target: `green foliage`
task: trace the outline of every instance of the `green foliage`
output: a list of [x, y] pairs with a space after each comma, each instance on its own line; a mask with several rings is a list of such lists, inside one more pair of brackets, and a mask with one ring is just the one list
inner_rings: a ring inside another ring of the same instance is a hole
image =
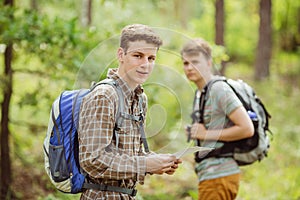
[[300, 5], [299, 1], [285, 0], [287, 1], [275, 1], [273, 4], [273, 17], [274, 21], [273, 19], [274, 28], [279, 32], [275, 32], [276, 36], [280, 39], [274, 41], [278, 43], [279, 47], [283, 50], [291, 52], [299, 52], [300, 38], [299, 28], [299, 24], [295, 22], [300, 20], [296, 20], [294, 19], [299, 19], [299, 13]]
[[[254, 59], [255, 53], [256, 41], [258, 41], [258, 31], [259, 17], [258, 13], [259, 5], [258, 7], [258, 1], [254, 1], [257, 3], [249, 2], [236, 1], [229, 4], [225, 4], [226, 13], [226, 22], [225, 26], [226, 31], [225, 40], [226, 45], [228, 48], [228, 52], [232, 60], [239, 58], [248, 63], [252, 63]], [[239, 17], [242, 15], [246, 16], [248, 17]]]

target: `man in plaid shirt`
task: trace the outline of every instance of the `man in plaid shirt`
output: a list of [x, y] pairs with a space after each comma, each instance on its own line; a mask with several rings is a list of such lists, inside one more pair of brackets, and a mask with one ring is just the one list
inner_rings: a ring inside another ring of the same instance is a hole
[[[178, 167], [178, 165], [182, 161], [169, 154], [163, 154], [147, 153], [143, 151], [139, 123], [131, 119], [124, 118], [123, 122], [118, 130], [118, 143], [114, 134], [114, 129], [116, 121], [116, 115], [119, 104], [119, 97], [115, 89], [111, 85], [105, 84], [97, 87], [83, 99], [81, 107], [78, 133], [79, 135], [79, 158], [82, 169], [87, 173], [91, 183], [98, 184], [93, 188], [84, 190], [80, 199], [133, 199], [136, 193], [135, 186], [137, 182], [143, 184], [146, 174], [161, 174], [165, 173], [172, 175]], [[120, 41], [120, 46], [117, 51], [117, 55], [119, 63], [119, 68], [108, 70], [108, 78], [114, 79], [117, 84], [121, 89], [124, 95], [125, 112], [135, 116], [140, 115], [139, 102], [139, 97], [143, 98], [143, 109], [145, 114], [147, 106], [147, 98], [141, 86], [147, 79], [153, 70], [157, 52], [162, 43], [161, 39], [152, 29], [147, 26], [139, 24], [125, 26], [122, 31]]]

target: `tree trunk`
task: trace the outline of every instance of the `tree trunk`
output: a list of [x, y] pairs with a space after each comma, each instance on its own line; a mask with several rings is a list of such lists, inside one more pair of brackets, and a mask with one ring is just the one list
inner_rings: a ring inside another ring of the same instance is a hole
[[81, 22], [83, 26], [89, 26], [91, 25], [92, 17], [92, 0], [82, 0], [82, 13]]
[[11, 164], [10, 157], [9, 138], [10, 134], [9, 127], [9, 111], [10, 103], [12, 92], [12, 70], [11, 66], [12, 56], [12, 44], [10, 44], [6, 47], [5, 54], [5, 67], [4, 74], [6, 78], [5, 79], [5, 85], [3, 93], [3, 100], [1, 104], [1, 174], [0, 178], [1, 182], [1, 197], [0, 199], [10, 199], [11, 195], [10, 184], [11, 186]]
[[[215, 42], [218, 45], [225, 46], [224, 41], [224, 22], [225, 24], [224, 15], [224, 0], [216, 0], [215, 5]], [[221, 61], [221, 63], [220, 74], [223, 75], [225, 74], [225, 61]]]
[[[4, 55], [4, 71], [5, 83], [3, 89], [3, 100], [1, 103], [1, 122], [0, 133], [1, 137], [0, 144], [1, 142], [0, 155], [0, 163], [1, 168], [0, 173], [0, 199], [12, 199], [12, 192], [10, 187], [11, 185], [11, 164], [10, 157], [9, 138], [10, 134], [9, 127], [9, 110], [12, 92], [12, 67], [11, 67], [13, 47], [12, 43], [9, 43], [6, 47]], [[3, 5], [13, 6], [13, 0], [5, 0]]]
[[31, 0], [31, 8], [36, 11], [38, 11], [38, 4], [37, 0]]
[[272, 47], [272, 37], [271, 16], [271, 0], [260, 0], [260, 18], [259, 35], [259, 39], [256, 53], [255, 70], [255, 79], [257, 80], [261, 80], [266, 78], [270, 76], [269, 66], [271, 57]]
[[175, 10], [174, 15], [175, 19], [178, 19], [180, 22], [182, 28], [187, 29], [188, 24], [188, 20], [189, 12], [188, 5], [185, 1], [179, 0], [174, 0], [174, 12]]

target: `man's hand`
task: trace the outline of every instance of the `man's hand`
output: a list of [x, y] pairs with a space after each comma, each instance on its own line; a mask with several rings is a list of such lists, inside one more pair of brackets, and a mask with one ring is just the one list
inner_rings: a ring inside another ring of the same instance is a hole
[[146, 171], [153, 174], [161, 174], [166, 173], [170, 175], [172, 175], [178, 167], [178, 163], [179, 164], [183, 162], [179, 159], [176, 159], [176, 157], [170, 154], [150, 154], [146, 159]]
[[191, 132], [189, 133], [188, 132], [187, 130], [186, 132], [187, 136], [189, 134], [191, 134], [189, 135], [191, 139], [203, 139], [201, 140], [205, 139], [207, 129], [206, 131], [206, 129], [204, 125], [200, 123], [194, 123], [191, 127], [189, 131]]
[[175, 160], [173, 167], [172, 165], [170, 170], [169, 168], [169, 170], [165, 172], [166, 174], [170, 175], [174, 174], [180, 163], [181, 165], [182, 161], [183, 160], [177, 159], [176, 158], [176, 162]]

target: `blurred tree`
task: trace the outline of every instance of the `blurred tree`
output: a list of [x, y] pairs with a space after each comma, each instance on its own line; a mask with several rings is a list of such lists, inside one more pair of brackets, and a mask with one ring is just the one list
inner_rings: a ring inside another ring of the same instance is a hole
[[[1, 156], [0, 183], [1, 190], [0, 199], [12, 199], [13, 195], [10, 187], [11, 183], [11, 166], [9, 142], [9, 137], [10, 133], [9, 126], [9, 109], [11, 100], [12, 92], [12, 87], [13, 73], [12, 69], [13, 47], [13, 43], [14, 42], [10, 41], [5, 44], [6, 46], [4, 54], [4, 74], [3, 99], [1, 103], [1, 143], [1, 149], [0, 154]], [[4, 6], [13, 7], [14, 1], [12, 0], [4, 0]], [[10, 20], [13, 20], [13, 13], [11, 12], [8, 16]]]
[[277, 4], [277, 15], [279, 36], [279, 44], [281, 49], [288, 52], [296, 51], [299, 49], [297, 49], [300, 44], [300, 5], [299, 1], [287, 0], [285, 1], [280, 1], [276, 2]]
[[37, 0], [31, 0], [30, 5], [31, 3], [31, 8], [36, 11], [38, 11], [38, 4]]
[[92, 22], [92, 0], [82, 0], [82, 7], [81, 20], [81, 24], [84, 26], [90, 26]]
[[260, 80], [268, 77], [270, 73], [269, 71], [272, 48], [272, 37], [271, 16], [271, 0], [260, 0], [260, 9], [259, 14], [260, 18], [259, 33], [259, 39], [257, 47], [255, 65], [255, 78], [256, 80]]
[[[224, 15], [224, 0], [216, 0], [215, 3], [215, 41], [216, 45], [218, 45], [225, 46], [224, 41], [224, 26], [225, 22]], [[225, 61], [222, 60], [221, 63], [220, 74], [223, 75], [225, 74]]]
[[188, 6], [189, 6], [187, 2], [179, 0], [175, 0], [173, 1], [174, 5], [174, 11], [175, 18], [179, 20], [182, 27], [185, 29], [188, 27], [188, 19], [190, 10]]
[[[23, 154], [18, 147], [9, 148], [12, 144], [17, 145], [15, 136], [19, 137], [15, 130], [15, 126], [22, 124], [33, 130], [37, 127], [41, 126], [35, 117], [38, 112], [47, 112], [53, 99], [53, 84], [61, 85], [62, 87], [71, 89], [76, 76], [74, 76], [80, 67], [80, 62], [94, 44], [95, 38], [95, 34], [89, 30], [79, 28], [77, 19], [64, 19], [57, 17], [51, 20], [47, 15], [36, 13], [29, 4], [30, 9], [25, 9], [14, 4], [14, 0], [6, 0], [1, 4], [0, 21], [0, 33], [1, 49], [4, 49], [3, 56], [4, 65], [0, 80], [2, 92], [1, 98], [1, 125], [0, 130], [1, 137], [0, 141], [1, 145], [0, 154], [1, 155], [0, 184], [1, 193], [0, 199], [15, 199], [18, 194], [13, 187], [15, 171], [12, 170], [11, 160], [14, 155], [21, 155]], [[26, 110], [23, 116], [19, 115], [24, 106], [31, 106], [35, 109]], [[25, 82], [18, 80], [20, 76], [30, 78]], [[19, 156], [22, 162], [26, 161], [26, 157]], [[22, 60], [20, 65], [14, 65], [18, 60]], [[31, 134], [37, 134], [34, 130]], [[87, 37], [92, 40], [86, 40]], [[11, 102], [14, 98], [14, 104]], [[13, 114], [12, 109], [15, 111]]]

